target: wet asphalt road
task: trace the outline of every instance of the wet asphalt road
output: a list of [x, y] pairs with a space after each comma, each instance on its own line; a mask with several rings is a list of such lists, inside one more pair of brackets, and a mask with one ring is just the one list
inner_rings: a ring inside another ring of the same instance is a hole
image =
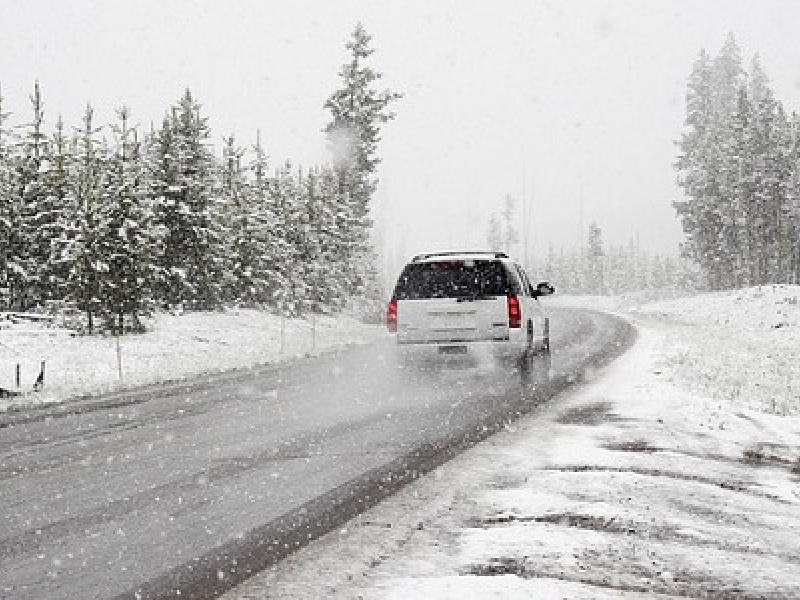
[[527, 378], [514, 368], [499, 366], [488, 360], [459, 360], [424, 368], [400, 366], [392, 339], [320, 357], [109, 398], [97, 404], [84, 403], [75, 414], [0, 419], [0, 599], [176, 597], [211, 597], [372, 504], [407, 481], [440, 463], [576, 380], [587, 366], [606, 361], [626, 347], [632, 330], [618, 319], [596, 313], [562, 309], [551, 311], [553, 362], [549, 384], [537, 369]]

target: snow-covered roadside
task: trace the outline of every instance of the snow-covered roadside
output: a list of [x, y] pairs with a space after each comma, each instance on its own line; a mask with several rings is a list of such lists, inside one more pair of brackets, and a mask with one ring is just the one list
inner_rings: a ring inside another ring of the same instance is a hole
[[147, 334], [120, 337], [118, 362], [117, 339], [110, 337], [72, 335], [69, 330], [21, 319], [14, 322], [0, 314], [0, 389], [16, 390], [16, 365], [20, 365], [20, 391], [30, 392], [44, 360], [45, 366], [45, 385], [41, 391], [11, 398], [0, 398], [0, 412], [15, 407], [61, 402], [75, 396], [119, 390], [126, 387], [176, 380], [195, 375], [270, 363], [290, 358], [323, 352], [338, 347], [368, 341], [386, 333], [383, 327], [367, 325], [347, 316], [286, 319], [261, 311], [240, 309], [216, 313], [157, 314]]
[[[796, 391], [800, 383], [789, 368], [800, 363], [800, 286], [777, 286], [647, 304], [602, 300], [607, 308], [627, 315], [637, 326], [641, 336], [631, 351], [581, 387], [540, 407], [535, 414], [475, 447], [334, 532], [228, 594], [227, 599], [296, 598], [609, 598], [630, 597], [800, 598], [800, 421]], [[601, 300], [584, 300], [580, 303], [599, 309]]]

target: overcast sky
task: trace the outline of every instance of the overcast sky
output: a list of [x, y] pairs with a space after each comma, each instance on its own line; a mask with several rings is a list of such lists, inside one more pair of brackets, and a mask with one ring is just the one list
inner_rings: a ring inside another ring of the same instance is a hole
[[777, 93], [789, 110], [800, 110], [800, 65], [796, 42], [800, 25], [800, 2], [788, 1], [499, 1], [310, 1], [39, 0], [35, 2], [0, 0], [0, 87], [14, 124], [29, 117], [29, 95], [37, 78], [41, 84], [49, 126], [60, 113], [69, 125], [78, 125], [86, 103], [91, 101], [101, 122], [112, 122], [114, 109], [126, 103], [145, 128], [190, 88], [209, 117], [215, 145], [232, 132], [241, 145], [251, 145], [259, 128], [273, 163], [319, 164], [328, 160], [322, 128], [328, 117], [321, 105], [338, 83], [337, 72], [347, 58], [344, 45], [359, 20], [373, 36], [373, 66], [384, 73], [383, 84], [406, 95], [394, 107], [398, 118], [384, 128], [380, 152], [383, 162], [375, 212], [391, 252], [405, 255], [424, 250], [485, 247], [488, 216], [501, 211], [506, 193], [530, 206], [529, 251], [541, 255], [551, 242], [568, 250], [578, 243], [580, 226], [596, 220], [606, 241], [622, 244], [637, 236], [652, 252], [674, 253], [682, 234], [671, 204], [680, 194], [672, 167], [683, 120], [687, 77], [701, 47], [716, 55], [728, 32], [735, 34], [747, 63], [757, 51]]

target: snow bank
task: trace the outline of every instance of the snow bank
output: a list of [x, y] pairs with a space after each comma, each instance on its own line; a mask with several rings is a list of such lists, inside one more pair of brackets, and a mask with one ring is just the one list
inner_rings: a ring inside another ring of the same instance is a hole
[[[666, 327], [667, 335], [659, 365], [683, 388], [743, 408], [780, 415], [800, 415], [800, 285], [770, 285], [654, 301], [651, 294], [632, 294], [619, 297], [555, 297], [549, 301], [555, 306], [590, 308], [615, 313], [646, 323], [660, 323]], [[667, 291], [665, 295], [674, 296], [674, 291]]]
[[[0, 399], [0, 411], [27, 405], [62, 402], [72, 397], [167, 381], [234, 368], [244, 368], [322, 352], [346, 345], [366, 342], [384, 333], [383, 327], [366, 325], [348, 316], [318, 316], [301, 319], [287, 319], [261, 311], [240, 309], [216, 313], [157, 314], [147, 333], [116, 338], [109, 336], [82, 336], [48, 322], [19, 318], [0, 317], [0, 388], [24, 393], [20, 396]], [[29, 393], [45, 361], [45, 385], [41, 392]], [[16, 365], [20, 365], [20, 387], [16, 388]]]
[[737, 291], [705, 294], [694, 297], [647, 304], [631, 312], [637, 318], [664, 320], [670, 327], [662, 363], [684, 387], [737, 406], [780, 415], [795, 415], [800, 413], [800, 285], [775, 285], [749, 288]]

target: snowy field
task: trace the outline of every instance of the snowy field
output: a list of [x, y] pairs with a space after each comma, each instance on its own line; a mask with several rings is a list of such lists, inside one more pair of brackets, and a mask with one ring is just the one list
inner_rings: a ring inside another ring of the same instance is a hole
[[[63, 402], [75, 396], [113, 391], [145, 384], [177, 380], [199, 374], [213, 373], [228, 369], [249, 367], [327, 351], [343, 346], [368, 341], [386, 333], [383, 327], [365, 325], [347, 316], [288, 319], [260, 311], [239, 309], [216, 313], [186, 313], [179, 315], [164, 313], [157, 315], [145, 334], [123, 336], [118, 343], [114, 337], [79, 336], [67, 329], [7, 313], [0, 313], [0, 388], [24, 393], [18, 397], [0, 398], [0, 411], [39, 404]], [[41, 370], [42, 360], [45, 364], [45, 384], [40, 392], [30, 393]], [[20, 365], [20, 388], [16, 387], [16, 366]]]
[[561, 299], [561, 303], [599, 308], [623, 314], [637, 326], [640, 337], [632, 350], [580, 387], [555, 398], [524, 419], [453, 460], [347, 524], [224, 596], [229, 600], [331, 598], [400, 599], [655, 598], [800, 598], [800, 386], [796, 370], [800, 360], [800, 286], [773, 286], [644, 304], [635, 299]]

